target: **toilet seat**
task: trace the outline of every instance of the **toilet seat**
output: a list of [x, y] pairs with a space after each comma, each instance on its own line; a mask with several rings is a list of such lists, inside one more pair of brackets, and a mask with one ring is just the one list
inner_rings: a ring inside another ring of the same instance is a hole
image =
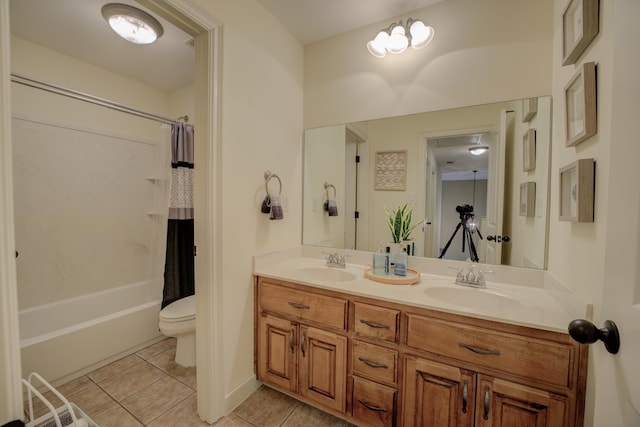
[[161, 321], [170, 323], [177, 322], [181, 322], [195, 319], [195, 295], [192, 295], [175, 301], [163, 308], [160, 312], [159, 317]]

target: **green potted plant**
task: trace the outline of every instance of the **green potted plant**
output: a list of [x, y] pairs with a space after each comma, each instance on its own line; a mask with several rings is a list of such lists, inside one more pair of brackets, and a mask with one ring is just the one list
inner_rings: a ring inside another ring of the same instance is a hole
[[404, 241], [412, 240], [411, 234], [420, 222], [412, 223], [413, 207], [407, 203], [390, 211], [385, 207], [385, 211], [387, 215], [387, 222], [393, 238], [393, 243], [401, 243]]

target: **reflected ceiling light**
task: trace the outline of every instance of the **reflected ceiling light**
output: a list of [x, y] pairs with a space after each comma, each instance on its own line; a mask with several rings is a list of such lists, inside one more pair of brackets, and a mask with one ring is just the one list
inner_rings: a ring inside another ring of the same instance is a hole
[[489, 148], [488, 146], [475, 146], [468, 149], [470, 153], [477, 156], [483, 154], [487, 152]]
[[381, 31], [377, 34], [375, 38], [367, 43], [367, 47], [370, 53], [375, 56], [381, 58], [385, 56], [387, 52], [397, 54], [405, 51], [410, 44], [415, 50], [425, 46], [433, 39], [434, 34], [434, 30], [431, 26], [426, 26], [422, 21], [409, 18], [405, 27], [401, 20], [397, 23], [392, 23], [388, 28]]
[[137, 44], [148, 44], [152, 43], [163, 34], [163, 28], [159, 21], [149, 14], [139, 9], [129, 5], [116, 3], [110, 3], [103, 6], [101, 11], [103, 16], [110, 26], [112, 30], [127, 41]]

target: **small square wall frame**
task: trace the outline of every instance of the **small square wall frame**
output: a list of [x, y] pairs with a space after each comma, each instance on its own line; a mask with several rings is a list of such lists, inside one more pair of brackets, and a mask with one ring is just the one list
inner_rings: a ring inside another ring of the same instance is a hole
[[563, 65], [575, 64], [579, 58], [587, 48], [599, 32], [599, 0], [570, 0], [567, 5], [563, 13], [562, 19], [563, 33]]
[[594, 208], [595, 164], [594, 159], [580, 159], [564, 167], [559, 170], [560, 195], [560, 206], [559, 219], [563, 221], [584, 222], [594, 222]]
[[535, 170], [536, 166], [536, 133], [535, 129], [528, 129], [523, 136], [523, 142], [522, 146], [523, 150], [523, 171], [530, 171]]
[[535, 216], [535, 200], [536, 182], [525, 182], [520, 185], [520, 216], [532, 217]]
[[597, 133], [597, 110], [596, 87], [596, 66], [595, 62], [590, 62], [583, 65], [565, 88], [566, 136], [566, 140], [565, 145], [568, 147], [577, 145]]
[[537, 113], [537, 104], [538, 98], [528, 98], [522, 100], [522, 123], [526, 123], [530, 122]]

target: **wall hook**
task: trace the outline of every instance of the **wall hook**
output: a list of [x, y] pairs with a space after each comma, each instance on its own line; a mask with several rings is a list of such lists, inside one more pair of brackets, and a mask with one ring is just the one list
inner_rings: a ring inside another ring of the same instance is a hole
[[282, 194], [282, 183], [280, 178], [277, 174], [271, 173], [271, 172], [267, 170], [264, 174], [265, 182], [265, 189], [268, 196], [272, 195], [269, 191], [269, 183], [271, 179], [275, 179], [278, 181], [279, 185], [279, 189], [278, 194]]
[[592, 344], [599, 340], [603, 342], [608, 352], [615, 355], [619, 350], [620, 344], [620, 339], [618, 329], [615, 323], [609, 320], [605, 320], [601, 329], [599, 329], [590, 321], [582, 319], [576, 319], [569, 323], [568, 331], [572, 338], [581, 343], [586, 344]]
[[324, 184], [324, 189], [326, 190], [327, 194], [327, 198], [331, 198], [329, 196], [329, 188], [333, 189], [333, 198], [335, 199], [337, 195], [336, 189], [334, 185], [329, 183], [325, 181]]

